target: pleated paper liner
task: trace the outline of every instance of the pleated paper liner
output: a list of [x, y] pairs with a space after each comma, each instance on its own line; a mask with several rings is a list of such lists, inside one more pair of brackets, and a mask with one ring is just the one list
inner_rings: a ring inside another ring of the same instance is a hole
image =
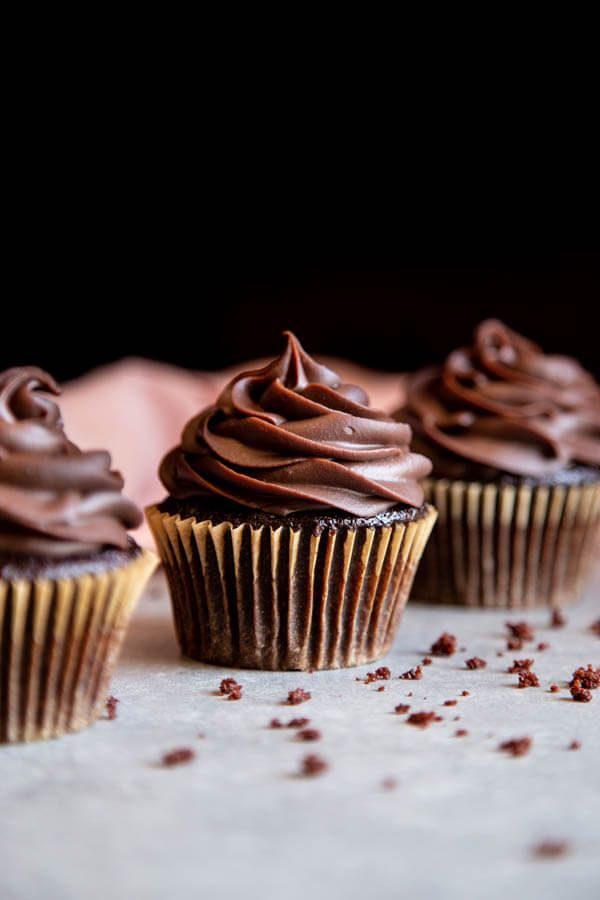
[[326, 669], [360, 665], [385, 656], [395, 635], [425, 543], [437, 516], [432, 508], [412, 522], [383, 527], [363, 527], [313, 534], [311, 527], [301, 528], [219, 524], [163, 513], [155, 506], [146, 510], [168, 578], [178, 639], [183, 653], [196, 660], [235, 667], [286, 670]]
[[111, 679], [130, 617], [138, 599], [157, 562], [154, 553], [143, 551], [142, 555], [121, 567], [98, 574], [86, 574], [70, 579], [22, 581], [0, 580], [0, 742], [30, 741], [56, 737], [92, 724], [104, 708]]
[[423, 557], [413, 591], [413, 599], [488, 607], [524, 608], [538, 606], [558, 607], [578, 599], [597, 554], [600, 537], [600, 483], [577, 486], [516, 486], [434, 479], [428, 479], [424, 486], [427, 500], [438, 509], [438, 521]]

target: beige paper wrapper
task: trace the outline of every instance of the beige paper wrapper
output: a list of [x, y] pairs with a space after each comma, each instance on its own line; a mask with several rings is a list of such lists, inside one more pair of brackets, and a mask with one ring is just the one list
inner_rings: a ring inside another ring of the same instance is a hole
[[473, 606], [519, 608], [542, 606], [556, 607], [576, 600], [598, 554], [600, 535], [600, 484], [576, 486], [512, 486], [428, 478], [424, 485], [427, 500], [438, 509], [438, 522], [424, 555], [414, 586], [413, 597], [417, 600], [463, 604]]
[[431, 507], [423, 517], [408, 524], [398, 523], [388, 527], [348, 529], [314, 535], [310, 528], [234, 526], [227, 522], [219, 524], [162, 513], [155, 505], [146, 511], [168, 577], [177, 634], [182, 652], [193, 659], [228, 666], [274, 670], [298, 670], [335, 668], [359, 665], [378, 659], [388, 651], [397, 630], [420, 557], [437, 515]]
[[31, 741], [56, 737], [89, 725], [99, 716], [105, 706], [110, 682], [129, 620], [138, 598], [157, 563], [156, 555], [144, 550], [142, 555], [121, 567], [98, 574], [86, 574], [72, 579], [0, 580], [0, 742]]

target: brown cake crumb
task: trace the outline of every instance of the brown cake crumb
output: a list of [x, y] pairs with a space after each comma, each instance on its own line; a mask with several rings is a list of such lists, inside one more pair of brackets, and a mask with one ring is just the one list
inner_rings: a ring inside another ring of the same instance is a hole
[[465, 661], [467, 669], [472, 670], [481, 669], [487, 667], [487, 662], [483, 659], [478, 657], [474, 657]]
[[577, 668], [573, 673], [570, 685], [571, 687], [576, 681], [580, 682], [581, 687], [588, 690], [593, 690], [600, 687], [600, 669], [596, 669], [590, 664], [588, 664], [587, 668], [582, 666]]
[[385, 690], [385, 686], [381, 686], [377, 688], [377, 692], [384, 692]]
[[307, 701], [311, 699], [311, 693], [306, 691], [302, 688], [298, 688], [293, 690], [288, 693], [287, 703], [290, 705], [298, 705]]
[[600, 619], [599, 619], [593, 623], [590, 627], [590, 630], [595, 634], [600, 637]]
[[431, 665], [432, 663], [432, 659], [429, 657], [424, 657], [422, 661], [422, 665], [425, 666]]
[[521, 738], [508, 740], [501, 743], [499, 749], [504, 752], [506, 752], [515, 757], [526, 755], [531, 750], [532, 742], [532, 738], [527, 736]]
[[297, 739], [304, 741], [318, 741], [321, 737], [321, 733], [318, 729], [310, 728], [306, 728], [301, 730], [297, 734]]
[[387, 777], [382, 780], [381, 785], [384, 790], [388, 791], [392, 791], [396, 789], [398, 783], [396, 778], [392, 777]]
[[507, 650], [515, 651], [523, 649], [523, 641], [519, 638], [509, 638], [507, 641]]
[[278, 718], [273, 718], [270, 722], [269, 728], [274, 729], [280, 729], [284, 727], [284, 726], [280, 719]]
[[505, 653], [501, 651], [497, 651], [496, 656], [500, 658], [500, 657], [504, 657]]
[[232, 693], [236, 695], [233, 699], [241, 699], [242, 685], [238, 684], [234, 678], [229, 677], [224, 679], [220, 682], [219, 693], [222, 697], [227, 695], [231, 698]]
[[162, 760], [162, 764], [167, 767], [170, 767], [192, 761], [195, 757], [195, 751], [190, 748], [176, 748], [163, 755]]
[[410, 709], [411, 708], [409, 704], [401, 704], [403, 703], [399, 704], [395, 707], [395, 712], [399, 714], [403, 714], [407, 713]]
[[580, 741], [576, 739], [572, 740], [567, 749], [571, 751], [576, 751], [580, 749], [581, 749], [582, 745]]
[[421, 667], [418, 666], [405, 672], [399, 676], [400, 679], [407, 680], [418, 680], [422, 679], [423, 675]]
[[446, 632], [445, 632], [432, 644], [430, 652], [434, 656], [451, 656], [456, 652], [457, 640], [455, 636]]
[[551, 693], [556, 693], [560, 691], [560, 689], [558, 685], [554, 683], [550, 685], [550, 689], [549, 689]]
[[294, 718], [289, 721], [286, 727], [289, 728], [302, 728], [310, 723], [310, 719], [303, 717], [297, 717], [299, 718]]
[[365, 678], [365, 683], [369, 684], [376, 681], [383, 680], [389, 680], [391, 675], [390, 671], [388, 667], [380, 667], [374, 672], [368, 672]]
[[569, 851], [569, 844], [565, 841], [547, 840], [535, 845], [532, 849], [532, 854], [537, 857], [549, 859], [563, 856]]
[[455, 699], [449, 699], [445, 701], [444, 701], [443, 705], [446, 707], [451, 707], [457, 705], [458, 701]]
[[453, 721], [458, 721], [462, 718], [461, 717], [460, 715], [456, 715], [455, 717], [454, 715]]
[[106, 703], [106, 711], [108, 720], [115, 720], [117, 717], [117, 705], [120, 701], [115, 697], [111, 695], [107, 698]]
[[537, 650], [541, 652], [546, 651], [550, 647], [549, 643], [545, 642], [539, 642], [537, 646]]
[[442, 721], [442, 717], [437, 715], [435, 712], [427, 712], [423, 711], [411, 714], [406, 721], [409, 724], [423, 728], [427, 727], [434, 722]]
[[505, 622], [506, 626], [512, 637], [525, 641], [534, 641], [535, 635], [533, 628], [525, 620], [520, 622]]
[[539, 679], [537, 675], [532, 671], [521, 671], [518, 675], [518, 688], [539, 687], [540, 685]]
[[512, 664], [507, 670], [507, 672], [512, 674], [526, 671], [530, 670], [534, 663], [534, 660], [530, 658], [519, 660], [515, 659]]
[[455, 735], [457, 737], [463, 737], [468, 736], [469, 733], [467, 729], [461, 728], [456, 730]]
[[575, 680], [570, 687], [570, 692], [574, 701], [579, 702], [590, 702], [592, 699], [592, 692], [582, 687], [581, 682]]
[[564, 627], [567, 625], [567, 620], [559, 608], [552, 611], [550, 622], [550, 627], [556, 629]]
[[303, 776], [310, 777], [316, 776], [324, 773], [329, 767], [329, 763], [317, 754], [308, 754], [301, 760], [301, 773]]
[[465, 697], [470, 695], [470, 692], [467, 690], [463, 690], [460, 695]]

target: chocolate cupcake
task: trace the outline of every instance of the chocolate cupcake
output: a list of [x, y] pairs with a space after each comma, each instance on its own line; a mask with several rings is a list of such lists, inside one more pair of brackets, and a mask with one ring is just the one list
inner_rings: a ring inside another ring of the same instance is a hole
[[557, 606], [577, 599], [597, 551], [600, 527], [600, 386], [573, 358], [545, 355], [538, 346], [493, 319], [478, 325], [471, 345], [451, 353], [441, 367], [426, 369], [407, 378], [407, 404], [397, 415], [413, 424], [414, 445], [433, 460], [433, 477], [425, 482], [426, 497], [438, 508], [438, 523], [422, 562], [414, 591], [416, 599], [499, 607]]
[[111, 470], [107, 451], [82, 452], [65, 437], [58, 407], [48, 395], [60, 393], [52, 377], [35, 367], [15, 368], [0, 374], [0, 742], [29, 741], [58, 736], [93, 723], [104, 707], [110, 681], [133, 606], [155, 566], [155, 555], [141, 549], [126, 533], [141, 522], [141, 511], [121, 494], [123, 483], [119, 474]]
[[187, 423], [180, 443], [161, 463], [160, 475], [170, 497], [147, 511], [169, 581], [177, 634], [183, 654], [194, 659], [225, 665], [273, 670], [356, 666], [381, 657], [390, 649], [435, 512], [425, 501], [418, 480], [430, 472], [430, 461], [410, 450], [411, 429], [370, 408], [366, 394], [358, 387], [341, 383], [337, 375], [307, 355], [293, 335], [287, 332], [283, 355], [264, 368], [240, 374], [229, 383], [215, 404]]

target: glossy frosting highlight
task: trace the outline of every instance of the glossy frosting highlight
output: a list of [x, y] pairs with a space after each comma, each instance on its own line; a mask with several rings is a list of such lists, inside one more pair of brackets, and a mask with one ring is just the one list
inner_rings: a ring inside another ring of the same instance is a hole
[[163, 459], [159, 475], [172, 498], [218, 497], [241, 505], [285, 516], [295, 511], [331, 508], [360, 516], [374, 516], [400, 503], [419, 508], [423, 502], [423, 493], [418, 481], [429, 473], [432, 465], [425, 457], [410, 451], [411, 430], [408, 425], [391, 420], [385, 413], [369, 408], [367, 395], [356, 385], [340, 384], [339, 376], [307, 355], [293, 334], [285, 332], [286, 346], [281, 356], [262, 369], [239, 374], [225, 388], [215, 405], [203, 411], [185, 426], [180, 444]]
[[65, 435], [58, 406], [48, 394], [59, 395], [59, 389], [50, 375], [34, 367], [12, 368], [0, 374], [0, 554], [37, 557], [66, 558], [90, 554], [107, 547], [129, 548], [127, 530], [141, 523], [141, 513], [133, 503], [122, 496], [123, 480], [117, 472], [112, 471], [110, 455], [104, 451], [81, 452]]
[[600, 387], [578, 362], [568, 357], [544, 354], [537, 345], [514, 332], [497, 320], [486, 320], [476, 328], [472, 344], [451, 353], [441, 367], [427, 369], [409, 376], [407, 383], [408, 405], [398, 413], [413, 425], [420, 446], [426, 448], [434, 460], [434, 474], [460, 477], [464, 475], [460, 464], [472, 464], [515, 476], [543, 478], [575, 465], [600, 466]]

